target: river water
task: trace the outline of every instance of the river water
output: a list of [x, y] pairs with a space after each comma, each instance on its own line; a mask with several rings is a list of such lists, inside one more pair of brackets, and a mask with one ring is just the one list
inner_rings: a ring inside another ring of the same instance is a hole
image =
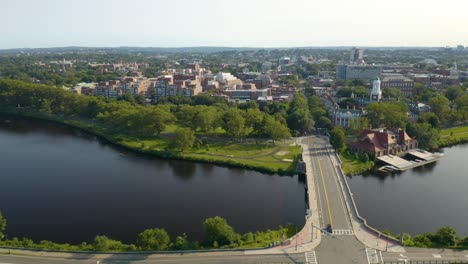
[[172, 161], [134, 154], [112, 146], [76, 129], [48, 122], [13, 118], [0, 116], [0, 210], [8, 221], [6, 233], [10, 239], [15, 236], [31, 238], [36, 241], [47, 240], [58, 242], [78, 243], [84, 241], [92, 241], [96, 235], [101, 234], [129, 243], [134, 243], [137, 234], [148, 228], [158, 227], [166, 229], [172, 237], [186, 233], [190, 239], [201, 240], [203, 231], [202, 223], [207, 217], [220, 216], [226, 218], [238, 233], [276, 228], [281, 224], [292, 223], [302, 227], [306, 208], [305, 184], [303, 178], [265, 174], [248, 170], [182, 161]]
[[360, 213], [367, 220], [370, 225], [382, 230], [388, 229], [395, 234], [406, 232], [414, 235], [426, 232], [433, 232], [444, 226], [453, 226], [461, 236], [468, 236], [468, 144], [442, 149], [446, 157], [434, 163], [400, 173], [387, 174], [377, 173], [352, 177], [349, 181]]

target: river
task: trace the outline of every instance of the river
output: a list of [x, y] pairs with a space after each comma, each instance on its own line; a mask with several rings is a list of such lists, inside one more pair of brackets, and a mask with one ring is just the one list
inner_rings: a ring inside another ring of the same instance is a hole
[[468, 163], [466, 158], [468, 153], [468, 144], [442, 149], [446, 156], [437, 162], [403, 172], [390, 174], [376, 173], [352, 177], [349, 181], [360, 214], [367, 220], [370, 225], [382, 230], [387, 228], [394, 234], [405, 232], [412, 234], [421, 234], [427, 232], [434, 232], [439, 228], [445, 226], [452, 226], [462, 236], [468, 236]]
[[276, 228], [289, 222], [302, 227], [306, 208], [304, 178], [274, 175], [247, 170], [184, 161], [164, 160], [128, 152], [104, 142], [91, 135], [69, 127], [49, 122], [0, 116], [0, 210], [8, 221], [6, 233], [10, 237], [28, 237], [35, 241], [46, 240], [71, 243], [90, 242], [99, 234], [133, 244], [137, 234], [148, 228], [158, 227], [166, 229], [172, 237], [186, 233], [190, 239], [201, 240], [203, 233], [202, 221], [208, 217], [223, 216], [239, 233]]

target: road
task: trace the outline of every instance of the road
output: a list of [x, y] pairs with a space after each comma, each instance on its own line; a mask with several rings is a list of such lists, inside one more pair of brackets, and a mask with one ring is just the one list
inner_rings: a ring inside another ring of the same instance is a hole
[[333, 228], [333, 235], [324, 234], [320, 244], [315, 250], [318, 263], [367, 263], [366, 247], [354, 236], [354, 232], [341, 187], [340, 179], [337, 174], [327, 148], [328, 142], [325, 138], [317, 137], [303, 137], [301, 143], [307, 148], [303, 151], [310, 154], [310, 158], [311, 166], [307, 166], [308, 169], [312, 168], [312, 172], [315, 183], [316, 189], [308, 191], [316, 191], [318, 199], [318, 210], [321, 228], [325, 228], [330, 223]]
[[266, 255], [244, 255], [241, 253], [237, 255], [221, 254], [182, 254], [152, 255], [137, 254], [125, 255], [120, 254], [110, 255], [86, 255], [80, 254], [56, 258], [48, 257], [9, 255], [0, 255], [0, 264], [66, 264], [64, 263], [87, 264], [101, 264], [128, 264], [133, 263], [137, 264], [150, 263], [205, 263], [209, 264], [220, 263], [226, 264], [243, 263], [305, 263], [305, 257], [304, 253], [294, 254]]
[[[390, 252], [390, 246], [374, 234], [368, 232], [356, 218], [356, 212], [351, 210], [349, 193], [344, 194], [343, 180], [338, 170], [335, 153], [330, 150], [327, 138], [310, 136], [299, 139], [303, 149], [304, 159], [307, 163], [307, 175], [309, 190], [309, 203], [313, 202], [312, 213], [299, 237], [304, 241], [304, 245], [280, 247], [263, 250], [251, 251], [172, 254], [80, 254], [50, 253], [21, 251], [17, 254], [27, 254], [35, 256], [5, 255], [5, 249], [0, 249], [0, 264], [33, 264], [92, 263], [114, 263], [118, 264], [141, 263], [268, 263], [352, 264], [365, 263], [371, 264], [388, 263], [413, 263], [410, 261], [420, 261], [416, 263], [432, 263], [450, 260], [463, 261], [468, 264], [468, 251], [463, 251], [436, 249], [403, 248], [397, 245], [393, 247], [395, 252]], [[331, 224], [333, 228], [333, 234], [323, 234], [315, 239], [313, 235], [318, 229], [309, 227], [309, 223], [316, 223], [321, 229]], [[312, 222], [316, 215], [320, 216]]]

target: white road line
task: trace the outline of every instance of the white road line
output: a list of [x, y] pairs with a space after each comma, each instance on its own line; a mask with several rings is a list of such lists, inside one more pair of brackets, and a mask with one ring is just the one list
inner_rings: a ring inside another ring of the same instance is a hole
[[313, 251], [309, 251], [305, 253], [306, 263], [309, 264], [318, 264], [316, 256], [315, 251], [311, 250]]
[[369, 264], [379, 264], [379, 258], [376, 250], [374, 249], [366, 248], [366, 253], [367, 259]]
[[329, 162], [330, 165], [331, 163], [331, 170], [332, 174], [335, 174], [335, 181], [334, 181], [337, 188], [339, 194], [338, 195], [340, 199], [342, 208], [345, 214], [347, 222], [348, 228], [352, 228], [350, 216], [349, 217], [348, 211], [345, 205], [343, 189], [343, 185], [342, 187], [341, 182], [340, 176], [337, 171], [334, 165], [333, 164], [331, 154], [329, 151], [328, 146], [326, 149]]
[[382, 251], [379, 251], [380, 258], [382, 263], [384, 263], [383, 256], [382, 255]]
[[433, 257], [436, 258], [440, 258], [443, 257], [439, 254], [433, 254]]
[[[354, 231], [349, 229], [334, 229], [332, 234], [335, 235], [354, 235]], [[324, 231], [323, 233], [325, 233]]]

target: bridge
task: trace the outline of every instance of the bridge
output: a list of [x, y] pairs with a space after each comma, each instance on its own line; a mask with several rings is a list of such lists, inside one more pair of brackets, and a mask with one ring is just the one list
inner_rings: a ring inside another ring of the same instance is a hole
[[[254, 250], [241, 250], [222, 252], [217, 251], [211, 252], [167, 252], [160, 254], [146, 254], [142, 253], [128, 254], [100, 254], [32, 251], [0, 248], [0, 263], [22, 264], [39, 263], [158, 263], [276, 263], [338, 264], [365, 263], [371, 264], [408, 263], [428, 264], [433, 263], [468, 263], [468, 251], [460, 251], [441, 249], [422, 249], [402, 247], [399, 241], [385, 235], [368, 225], [364, 218], [360, 216], [346, 177], [341, 169], [339, 157], [330, 145], [326, 137], [309, 136], [295, 139], [302, 146], [304, 166], [307, 182], [307, 195], [309, 208], [306, 213], [306, 223], [300, 232], [283, 245], [266, 249]], [[324, 228], [329, 224], [333, 226], [333, 231], [330, 235]]]

